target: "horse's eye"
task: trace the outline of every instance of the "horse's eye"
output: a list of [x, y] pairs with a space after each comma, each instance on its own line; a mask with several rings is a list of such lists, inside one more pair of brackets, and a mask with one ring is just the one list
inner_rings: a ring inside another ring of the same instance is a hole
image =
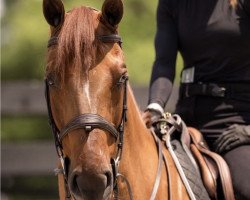
[[127, 74], [123, 74], [119, 79], [117, 83], [117, 86], [121, 86], [121, 85], [125, 84], [125, 83], [128, 79], [128, 75]]
[[48, 85], [51, 86], [53, 86], [55, 84], [53, 80], [49, 79], [48, 81]]
[[51, 74], [48, 74], [46, 78], [47, 80], [47, 82], [49, 86], [54, 86], [55, 84], [55, 78], [54, 74], [50, 73]]

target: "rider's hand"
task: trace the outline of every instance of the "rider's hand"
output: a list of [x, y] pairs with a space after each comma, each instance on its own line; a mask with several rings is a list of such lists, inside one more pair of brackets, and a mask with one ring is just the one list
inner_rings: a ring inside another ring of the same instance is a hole
[[250, 125], [239, 125], [236, 124], [232, 125], [222, 133], [222, 134], [215, 142], [215, 144], [216, 152], [221, 153], [225, 153], [241, 145], [246, 144], [250, 144]]
[[162, 107], [159, 104], [155, 103], [151, 103], [153, 104], [149, 104], [147, 108], [143, 114], [142, 115], [143, 120], [145, 124], [147, 127], [148, 128], [149, 128], [160, 119], [164, 111]]
[[147, 127], [148, 128], [149, 128], [160, 119], [162, 115], [161, 113], [154, 110], [146, 110], [142, 115], [143, 120], [145, 124]]

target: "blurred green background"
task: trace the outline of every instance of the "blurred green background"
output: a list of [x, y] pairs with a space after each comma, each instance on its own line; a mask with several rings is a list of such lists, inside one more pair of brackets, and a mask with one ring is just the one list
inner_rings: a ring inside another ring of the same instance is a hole
[[[5, 2], [5, 11], [2, 19], [1, 30], [2, 28], [1, 43], [2, 56], [1, 65], [1, 74], [2, 82], [8, 81], [29, 80], [37, 79], [43, 81], [47, 40], [49, 35], [49, 27], [44, 19], [42, 11], [42, 0], [9, 0]], [[130, 76], [130, 82], [134, 85], [138, 85], [147, 86], [148, 84], [154, 57], [154, 50], [153, 45], [155, 30], [155, 16], [157, 1], [126, 0], [124, 1], [125, 9], [125, 13], [119, 29], [123, 40], [123, 47], [125, 55], [126, 63], [128, 67]], [[16, 117], [10, 116], [4, 116], [2, 119], [2, 140], [18, 141], [22, 140], [43, 139], [50, 137], [50, 132], [48, 128], [46, 116], [21, 116]], [[65, 7], [66, 11], [80, 5], [86, 5], [101, 9], [103, 0], [64, 0]], [[40, 127], [38, 131], [36, 127]], [[33, 133], [36, 129], [36, 134]]]
[[[43, 80], [46, 48], [49, 32], [49, 28], [43, 17], [42, 8], [42, 0], [1, 0], [2, 8], [5, 8], [1, 12], [1, 76], [2, 84], [9, 81], [32, 80]], [[130, 82], [133, 85], [148, 87], [151, 71], [152, 64], [154, 60], [154, 37], [156, 29], [156, 14], [157, 0], [148, 1], [136, 0], [124, 0], [125, 9], [124, 16], [119, 28], [123, 41], [123, 48], [130, 77]], [[1, 138], [2, 142], [18, 142], [40, 140], [52, 140], [47, 121], [47, 116], [34, 116], [33, 115], [2, 115], [1, 122]], [[32, 188], [35, 190], [44, 189], [43, 183], [48, 181], [53, 183], [53, 187], [56, 187], [54, 178], [39, 177], [35, 180], [31, 177], [23, 179], [16, 177], [14, 185], [12, 182], [12, 189], [8, 187], [3, 188], [8, 192], [13, 194], [10, 199], [44, 199], [36, 196], [34, 191], [31, 197], [23, 194], [20, 190], [20, 186], [23, 187], [22, 191], [29, 191], [29, 187], [34, 186], [32, 181], [39, 181], [39, 186]], [[86, 5], [100, 9], [104, 0], [64, 0], [66, 11], [80, 5]], [[181, 57], [178, 57], [177, 66], [177, 73], [178, 75], [182, 65]], [[19, 188], [16, 193], [11, 190], [14, 188]], [[46, 197], [47, 200], [52, 197]]]
[[[46, 52], [46, 48], [49, 32], [49, 28], [42, 14], [42, 0], [9, 0], [5, 2], [5, 11], [2, 19], [1, 28], [2, 32], [1, 37], [1, 75], [2, 81], [32, 80], [37, 79], [42, 81], [44, 74], [44, 64]], [[155, 13], [156, 14], [157, 1], [124, 0], [125, 9], [125, 13], [122, 21], [120, 25], [120, 34], [123, 39], [123, 47], [127, 64], [132, 85], [136, 85], [148, 87], [151, 71], [152, 64], [154, 60], [154, 38], [156, 27]], [[23, 116], [23, 117], [4, 116], [2, 119], [2, 140], [10, 140], [45, 139], [48, 137], [43, 133], [48, 133], [48, 127], [46, 121], [46, 117]], [[86, 5], [101, 9], [103, 0], [64, 0], [65, 8], [68, 10], [81, 5]], [[177, 75], [181, 69], [182, 63], [180, 57], [178, 57], [177, 68]], [[37, 126], [41, 127], [34, 136], [33, 132]], [[16, 127], [23, 127], [21, 130]], [[11, 126], [16, 123], [15, 127]]]
[[[2, 21], [2, 80], [31, 79], [43, 79], [44, 63], [44, 57], [46, 49], [46, 45], [48, 38], [49, 29], [43, 17], [41, 6], [42, 0], [9, 0], [5, 2], [6, 4], [6, 11]], [[126, 57], [126, 62], [128, 66], [132, 82], [136, 84], [145, 85], [148, 83], [149, 78], [154, 55], [153, 46], [153, 42], [155, 30], [155, 14], [157, 1], [124, 0], [125, 13], [122, 21], [120, 25], [120, 34], [124, 41], [123, 46]], [[64, 3], [67, 10], [68, 10], [79, 5], [86, 5], [101, 9], [102, 0], [65, 0]]]

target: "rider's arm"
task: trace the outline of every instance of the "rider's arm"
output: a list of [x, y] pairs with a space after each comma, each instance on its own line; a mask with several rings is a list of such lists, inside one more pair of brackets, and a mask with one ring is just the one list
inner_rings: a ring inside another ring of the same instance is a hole
[[155, 48], [156, 56], [152, 71], [151, 79], [150, 84], [149, 101], [149, 105], [153, 103], [159, 104], [163, 109], [167, 101], [170, 96], [172, 90], [173, 82], [175, 75], [175, 66], [178, 46], [178, 42], [177, 29], [175, 22], [174, 16], [174, 12], [170, 5], [168, 0], [159, 0], [157, 12], [157, 31], [155, 39]]

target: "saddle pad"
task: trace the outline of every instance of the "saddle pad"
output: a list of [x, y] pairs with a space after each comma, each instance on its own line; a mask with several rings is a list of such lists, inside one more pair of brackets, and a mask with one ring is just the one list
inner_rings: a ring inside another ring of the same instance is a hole
[[204, 186], [199, 172], [194, 166], [181, 145], [179, 140], [174, 139], [174, 140], [171, 141], [172, 146], [175, 154], [178, 159], [178, 161], [182, 168], [185, 175], [194, 194], [197, 200], [210, 200], [210, 198]]

